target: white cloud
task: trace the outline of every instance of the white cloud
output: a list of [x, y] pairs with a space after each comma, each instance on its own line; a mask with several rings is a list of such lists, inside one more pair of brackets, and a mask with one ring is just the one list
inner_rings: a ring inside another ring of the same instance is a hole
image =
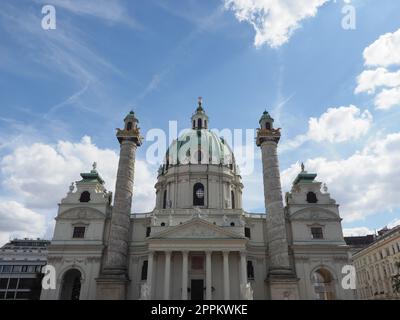
[[288, 41], [296, 29], [300, 28], [300, 22], [307, 18], [314, 17], [317, 13], [318, 9], [329, 0], [298, 0], [294, 1], [286, 0], [224, 0], [226, 8], [234, 11], [236, 17], [240, 22], [245, 21], [251, 24], [255, 30], [256, 34], [254, 42], [255, 46], [260, 46], [266, 43], [272, 47], [279, 47]]
[[[400, 183], [400, 133], [394, 133], [382, 137], [378, 137], [373, 141], [369, 143], [360, 151], [355, 153], [346, 159], [334, 160], [328, 160], [325, 158], [318, 158], [310, 159], [305, 162], [306, 170], [310, 172], [314, 172], [318, 173], [318, 180], [326, 182], [330, 189], [331, 194], [341, 206], [341, 216], [348, 222], [365, 219], [367, 216], [371, 215], [400, 209], [398, 186]], [[299, 171], [299, 166], [297, 162], [282, 172], [282, 181], [284, 190], [289, 190], [292, 182]]]
[[390, 72], [381, 67], [374, 70], [365, 70], [358, 76], [357, 81], [358, 85], [355, 91], [356, 95], [358, 93], [366, 92], [369, 94], [375, 93], [376, 89], [380, 87], [387, 87], [391, 88], [395, 87], [400, 86], [400, 70], [396, 72]]
[[361, 111], [358, 107], [351, 105], [347, 107], [345, 106], [328, 108], [327, 111], [318, 118], [313, 117], [309, 119], [308, 133], [299, 135], [293, 139], [285, 142], [280, 149], [281, 152], [296, 148], [308, 141], [339, 143], [351, 140], [357, 139], [367, 134], [371, 127], [373, 118], [371, 114], [368, 110]]
[[387, 33], [379, 37], [378, 39], [365, 49], [363, 54], [366, 66], [380, 66], [387, 67], [391, 65], [400, 65], [400, 57], [399, 53], [400, 49], [400, 29], [393, 33]]
[[343, 233], [345, 237], [354, 236], [362, 236], [374, 234], [375, 232], [366, 227], [356, 227], [354, 228], [343, 228]]
[[[66, 141], [60, 141], [55, 145], [36, 143], [30, 146], [19, 147], [1, 160], [1, 171], [4, 177], [3, 187], [11, 191], [29, 207], [34, 208], [56, 208], [56, 204], [65, 196], [71, 182], [80, 179], [79, 174], [90, 170], [93, 162], [98, 162], [98, 171], [106, 182], [106, 186], [109, 190], [114, 191], [119, 155], [113, 150], [100, 148], [93, 144], [90, 137], [86, 136], [78, 143]], [[136, 160], [135, 181], [134, 209], [140, 211], [152, 210], [154, 204], [154, 192], [153, 183], [155, 178], [145, 162], [138, 159]]]
[[309, 138], [318, 142], [324, 141], [333, 142], [342, 142], [353, 139], [356, 139], [366, 134], [371, 126], [372, 120], [372, 116], [368, 110], [361, 112], [361, 110], [353, 105], [346, 107], [330, 108], [318, 119], [314, 118], [310, 118], [308, 136]]
[[20, 203], [13, 201], [8, 201], [4, 199], [1, 199], [0, 204], [0, 245], [8, 241], [10, 237], [43, 237], [45, 230], [45, 217], [25, 207]]
[[379, 109], [389, 109], [395, 106], [399, 106], [400, 104], [400, 85], [399, 87], [391, 89], [383, 89], [375, 98], [375, 106]]
[[[364, 50], [364, 54], [365, 65], [368, 67], [376, 67], [376, 69], [372, 69], [364, 70], [357, 78], [357, 86], [355, 90], [356, 94], [365, 92], [369, 94], [376, 94], [374, 100], [374, 104], [377, 109], [389, 109], [396, 106], [400, 106], [400, 70], [392, 72], [387, 69], [390, 66], [398, 68], [400, 64], [400, 56], [398, 52], [400, 51], [400, 29], [393, 33], [388, 33], [381, 36], [373, 43]], [[381, 88], [380, 92], [376, 93], [376, 89]]]

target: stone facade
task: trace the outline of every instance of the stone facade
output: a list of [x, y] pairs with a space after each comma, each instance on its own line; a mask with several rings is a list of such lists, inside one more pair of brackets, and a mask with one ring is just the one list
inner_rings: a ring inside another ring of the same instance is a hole
[[233, 153], [225, 141], [208, 130], [209, 120], [199, 99], [199, 105], [191, 120], [191, 129], [172, 143], [159, 170], [156, 185], [156, 203], [153, 212], [141, 214], [130, 214], [136, 145], [140, 145], [140, 137], [136, 121], [129, 125], [130, 118], [125, 119], [125, 128], [116, 134], [121, 144], [121, 153], [114, 206], [111, 205], [111, 194], [104, 189], [104, 183], [95, 168], [73, 187], [60, 205], [53, 239], [49, 251], [49, 262], [56, 268], [58, 285], [56, 289], [43, 292], [42, 299], [64, 299], [73, 297], [83, 299], [252, 299], [351, 299], [353, 293], [342, 289], [340, 283], [342, 277], [341, 268], [348, 263], [348, 247], [344, 243], [338, 207], [326, 192], [321, 191], [321, 184], [302, 171], [294, 183], [292, 190], [286, 197], [286, 207], [283, 203], [277, 154], [278, 129], [268, 128], [266, 122], [272, 119], [263, 115], [257, 141], [262, 153], [266, 215], [245, 212], [242, 207], [242, 192], [243, 186]]

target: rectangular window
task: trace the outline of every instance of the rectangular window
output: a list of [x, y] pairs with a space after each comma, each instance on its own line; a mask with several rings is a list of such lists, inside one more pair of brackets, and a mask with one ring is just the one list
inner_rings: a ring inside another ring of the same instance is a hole
[[84, 238], [85, 233], [85, 229], [87, 228], [80, 226], [76, 226], [78, 227], [74, 227], [73, 234], [73, 238]]
[[11, 278], [9, 282], [9, 286], [8, 289], [15, 289], [17, 288], [18, 278]]
[[2, 272], [5, 273], [10, 273], [12, 269], [12, 266], [8, 265], [4, 265], [6, 266], [3, 266], [3, 268]]
[[7, 289], [8, 279], [9, 278], [4, 278], [0, 279], [0, 289]]
[[21, 272], [25, 273], [28, 272], [28, 267], [29, 266], [25, 265], [23, 266], [22, 267]]
[[321, 227], [312, 227], [311, 229], [312, 239], [323, 239], [323, 232]]
[[251, 236], [251, 229], [247, 227], [245, 227], [245, 237], [249, 238], [250, 240]]
[[20, 273], [22, 268], [22, 266], [18, 265], [20, 266], [17, 265], [15, 266], [13, 266], [13, 273]]
[[34, 287], [36, 279], [30, 278], [21, 278], [19, 282], [18, 289], [30, 289]]
[[28, 273], [34, 273], [35, 271], [35, 266], [31, 265], [29, 266], [28, 267]]

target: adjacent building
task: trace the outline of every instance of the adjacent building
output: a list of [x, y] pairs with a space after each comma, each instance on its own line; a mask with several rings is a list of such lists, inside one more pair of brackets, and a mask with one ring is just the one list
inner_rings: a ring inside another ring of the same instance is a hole
[[42, 268], [47, 262], [47, 248], [51, 241], [38, 239], [14, 239], [0, 248], [0, 299], [15, 300], [39, 300], [41, 291], [41, 282], [40, 277]]
[[381, 230], [373, 243], [357, 252], [353, 256], [353, 264], [356, 268], [357, 282], [357, 297], [360, 299], [400, 299], [400, 293], [395, 291], [393, 287], [393, 277], [399, 274], [400, 254], [400, 226], [390, 229], [385, 229]]

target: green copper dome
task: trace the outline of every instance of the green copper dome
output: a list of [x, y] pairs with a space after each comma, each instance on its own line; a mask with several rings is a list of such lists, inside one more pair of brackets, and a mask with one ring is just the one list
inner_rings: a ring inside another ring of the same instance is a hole
[[218, 137], [216, 133], [206, 129], [202, 129], [200, 130], [188, 130], [184, 133], [176, 140], [173, 141], [167, 152], [165, 162], [166, 166], [173, 165], [196, 164], [211, 164], [218, 165], [220, 164], [229, 166], [234, 164], [234, 156], [232, 151], [223, 138]]

